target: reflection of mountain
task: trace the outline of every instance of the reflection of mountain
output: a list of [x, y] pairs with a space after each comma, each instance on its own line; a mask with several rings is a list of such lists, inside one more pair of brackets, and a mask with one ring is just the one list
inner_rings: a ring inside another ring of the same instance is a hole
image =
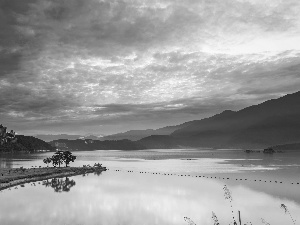
[[76, 182], [72, 179], [70, 180], [67, 176], [64, 180], [64, 178], [54, 178], [49, 181], [50, 180], [47, 180], [43, 181], [42, 185], [46, 186], [44, 187], [49, 187], [53, 188], [55, 192], [69, 192], [72, 187], [76, 185]]

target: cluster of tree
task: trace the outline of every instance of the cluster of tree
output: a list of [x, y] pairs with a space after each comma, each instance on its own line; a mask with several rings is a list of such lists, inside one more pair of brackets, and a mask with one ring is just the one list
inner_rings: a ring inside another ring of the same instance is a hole
[[76, 158], [76, 156], [73, 156], [71, 152], [69, 151], [58, 151], [51, 157], [46, 158], [42, 161], [48, 166], [51, 162], [54, 167], [59, 166], [64, 163], [66, 167], [68, 166], [70, 162], [74, 162]]
[[46, 142], [34, 137], [21, 135], [16, 135], [14, 131], [12, 130], [9, 132], [7, 132], [7, 127], [4, 127], [1, 123], [0, 128], [0, 152], [31, 152], [37, 150], [54, 150], [54, 149], [50, 144], [46, 143]]
[[10, 132], [5, 131], [7, 130], [7, 127], [4, 127], [1, 123], [0, 128], [0, 145], [2, 145], [6, 143], [14, 143], [18, 140], [17, 139], [15, 135], [15, 133], [12, 129]]

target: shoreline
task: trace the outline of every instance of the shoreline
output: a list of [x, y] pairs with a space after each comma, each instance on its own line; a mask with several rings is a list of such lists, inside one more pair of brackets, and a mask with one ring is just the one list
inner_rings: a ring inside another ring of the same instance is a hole
[[27, 183], [45, 180], [54, 178], [69, 177], [89, 173], [97, 173], [102, 172], [107, 170], [106, 167], [54, 167], [32, 168], [22, 168], [7, 169], [0, 169], [0, 191], [19, 185]]

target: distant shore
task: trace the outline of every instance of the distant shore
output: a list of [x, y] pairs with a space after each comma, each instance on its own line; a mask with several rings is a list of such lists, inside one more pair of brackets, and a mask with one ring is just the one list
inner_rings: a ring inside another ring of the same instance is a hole
[[91, 173], [101, 173], [102, 171], [106, 171], [106, 167], [59, 167], [61, 168], [55, 167], [32, 168], [22, 168], [7, 169], [0, 169], [0, 190], [2, 190], [26, 183], [39, 181], [49, 179], [69, 176], [74, 176], [82, 174]]

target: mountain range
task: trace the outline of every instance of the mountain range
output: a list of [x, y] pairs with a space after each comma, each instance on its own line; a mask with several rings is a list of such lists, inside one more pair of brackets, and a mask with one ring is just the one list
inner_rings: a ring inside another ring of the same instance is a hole
[[111, 138], [117, 140], [124, 138], [134, 141], [138, 140], [138, 143], [150, 148], [156, 146], [165, 148], [184, 147], [198, 147], [221, 148], [261, 148], [278, 145], [295, 143], [300, 142], [300, 92], [286, 95], [280, 98], [269, 100], [260, 104], [251, 106], [238, 111], [233, 111], [227, 110], [221, 113], [205, 119], [191, 121], [180, 125], [162, 128], [156, 130], [134, 131], [130, 131], [109, 136]]
[[99, 140], [104, 136], [102, 135], [97, 135], [91, 134], [81, 135], [77, 134], [79, 135], [60, 134], [43, 134], [38, 135], [35, 135], [35, 137], [47, 142], [53, 141], [54, 140], [65, 139], [69, 140], [86, 139]]
[[[153, 129], [141, 130], [133, 130], [122, 133], [96, 138], [98, 141], [92, 144], [83, 145], [87, 148], [97, 149], [97, 147], [105, 148], [110, 141], [118, 141], [108, 145], [119, 149], [126, 149], [130, 148], [135, 149], [168, 148], [184, 148], [191, 147], [196, 148], [200, 147], [205, 148], [263, 148], [271, 146], [283, 145], [287, 145], [300, 142], [300, 92], [286, 95], [280, 98], [269, 100], [260, 104], [251, 106], [238, 111], [234, 111], [226, 110], [221, 113], [205, 119], [191, 121], [174, 126], [169, 126], [154, 130]], [[69, 145], [76, 146], [72, 144], [68, 142]]]

